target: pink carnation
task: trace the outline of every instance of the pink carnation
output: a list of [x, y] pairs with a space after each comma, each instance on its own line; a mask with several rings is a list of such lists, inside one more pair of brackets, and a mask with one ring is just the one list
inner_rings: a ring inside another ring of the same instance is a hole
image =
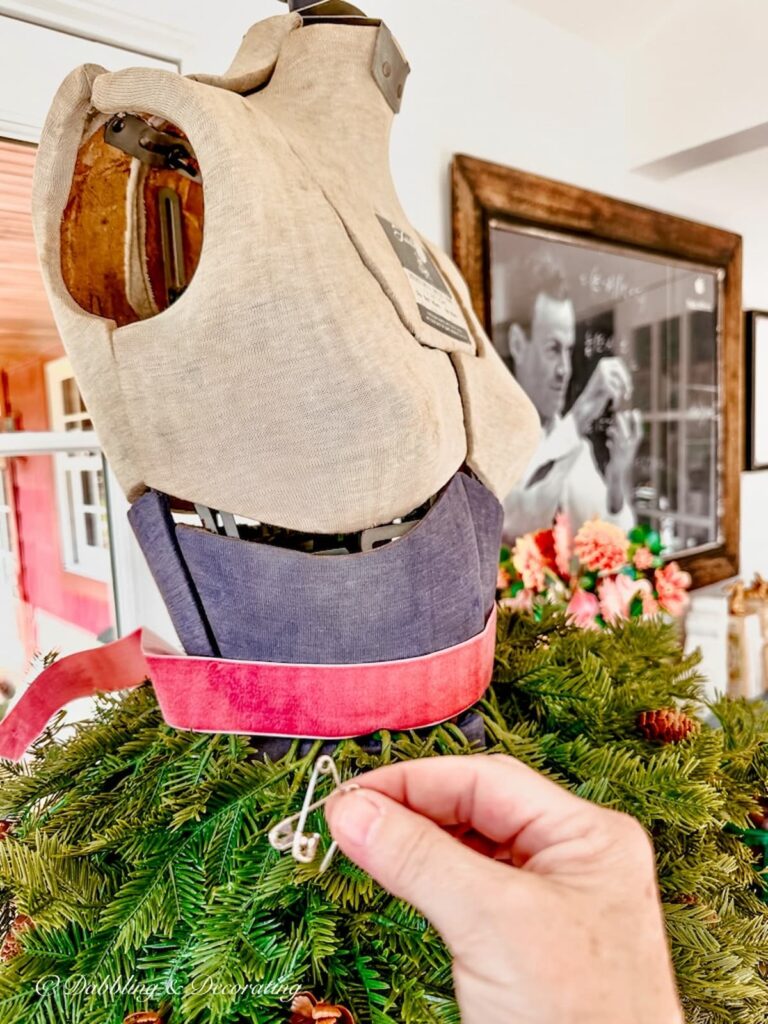
[[577, 627], [586, 629], [591, 628], [598, 628], [596, 618], [600, 611], [599, 599], [593, 593], [578, 588], [569, 601], [566, 611], [570, 622]]
[[528, 534], [518, 538], [513, 553], [513, 563], [515, 568], [520, 575], [526, 589], [541, 592], [546, 588], [545, 571], [548, 562], [537, 543], [535, 534]]
[[624, 532], [616, 525], [593, 519], [582, 526], [575, 537], [574, 550], [581, 563], [589, 570], [595, 572], [613, 572], [627, 563], [628, 541]]
[[658, 606], [653, 596], [653, 592], [649, 582], [646, 578], [634, 579], [624, 573], [619, 575], [603, 579], [598, 586], [601, 612], [606, 622], [614, 623], [618, 621], [630, 618], [632, 602], [639, 596], [642, 600], [642, 615], [647, 616], [652, 616], [658, 613]]
[[641, 590], [641, 595], [643, 603], [643, 609], [642, 611], [643, 617], [653, 617], [659, 614], [660, 609], [658, 603], [653, 594], [652, 588], [647, 580], [642, 581], [646, 586]]
[[560, 513], [556, 516], [553, 531], [556, 569], [562, 578], [567, 581], [571, 572], [571, 563], [573, 555], [573, 533], [569, 517], [565, 513]]
[[691, 584], [691, 574], [681, 570], [677, 562], [670, 562], [661, 569], [657, 569], [655, 575], [655, 581], [659, 604], [665, 611], [676, 617], [681, 616], [686, 610], [690, 602], [687, 591]]
[[635, 553], [633, 563], [636, 568], [641, 571], [645, 571], [653, 567], [654, 557], [651, 551], [646, 547], [640, 547]]
[[498, 566], [497, 575], [496, 590], [506, 590], [511, 584], [512, 578], [509, 572], [502, 566]]

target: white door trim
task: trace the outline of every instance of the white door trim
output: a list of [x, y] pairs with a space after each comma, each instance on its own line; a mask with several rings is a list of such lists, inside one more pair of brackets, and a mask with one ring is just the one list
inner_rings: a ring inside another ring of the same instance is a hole
[[152, 58], [168, 61], [180, 66], [182, 60], [194, 47], [197, 41], [195, 34], [167, 23], [121, 11], [96, 0], [1, 0], [0, 14], [43, 27], [64, 32], [85, 39], [127, 49]]

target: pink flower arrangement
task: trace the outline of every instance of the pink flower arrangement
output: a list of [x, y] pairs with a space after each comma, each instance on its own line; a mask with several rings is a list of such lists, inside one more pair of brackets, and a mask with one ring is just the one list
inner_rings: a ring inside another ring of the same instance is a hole
[[608, 572], [616, 571], [627, 563], [629, 541], [625, 533], [617, 526], [595, 518], [581, 526], [574, 540], [574, 551], [579, 560], [587, 570], [597, 572], [603, 571]]
[[571, 623], [581, 628], [599, 628], [631, 618], [649, 618], [663, 613], [678, 617], [688, 608], [691, 577], [674, 562], [664, 565], [658, 533], [648, 527], [637, 527], [628, 536], [615, 525], [594, 519], [582, 525], [574, 537], [568, 517], [559, 514], [552, 528], [520, 537], [513, 550], [503, 549], [498, 581], [500, 605], [539, 616], [546, 604], [562, 607]]
[[518, 539], [512, 557], [512, 564], [522, 580], [525, 589], [536, 592], [540, 592], [546, 587], [545, 558], [534, 534], [528, 534]]
[[566, 607], [566, 611], [570, 622], [581, 628], [598, 628], [598, 617], [601, 612], [600, 602], [595, 594], [581, 588], [577, 588], [570, 599]]
[[527, 590], [540, 591], [545, 588], [548, 573], [556, 572], [558, 558], [556, 550], [554, 533], [552, 529], [525, 535], [519, 539], [512, 554], [512, 565], [519, 575]]
[[636, 579], [622, 573], [613, 576], [609, 576], [601, 580], [598, 585], [598, 591], [601, 613], [604, 620], [612, 623], [631, 617], [631, 607], [634, 600], [639, 597], [643, 604], [643, 614], [645, 614], [646, 598], [654, 601], [652, 589], [648, 580], [644, 578]]
[[641, 571], [645, 571], [653, 567], [654, 561], [654, 557], [652, 553], [648, 548], [643, 546], [638, 548], [633, 557], [633, 564], [635, 568]]
[[574, 540], [570, 521], [567, 515], [561, 513], [556, 516], [552, 532], [554, 545], [556, 569], [562, 578], [566, 578], [569, 574], [573, 553]]
[[690, 601], [687, 591], [691, 584], [691, 578], [690, 574], [680, 569], [676, 562], [672, 562], [661, 568], [655, 570], [655, 581], [659, 605], [670, 614], [676, 617], [681, 616], [686, 610]]
[[504, 567], [500, 565], [497, 572], [497, 577], [496, 590], [505, 590], [512, 584], [512, 576]]

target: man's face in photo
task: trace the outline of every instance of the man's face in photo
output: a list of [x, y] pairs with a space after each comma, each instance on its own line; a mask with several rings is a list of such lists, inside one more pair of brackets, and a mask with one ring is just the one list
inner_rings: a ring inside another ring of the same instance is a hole
[[571, 300], [554, 298], [541, 292], [535, 302], [529, 338], [517, 324], [512, 326], [510, 334], [510, 350], [515, 362], [515, 376], [538, 410], [542, 423], [546, 425], [562, 413], [572, 372], [572, 356], [576, 335], [575, 309]]

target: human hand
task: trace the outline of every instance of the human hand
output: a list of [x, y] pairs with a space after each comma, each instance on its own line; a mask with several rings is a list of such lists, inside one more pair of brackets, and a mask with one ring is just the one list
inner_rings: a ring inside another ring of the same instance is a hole
[[583, 436], [589, 431], [592, 425], [604, 412], [608, 403], [612, 401], [617, 406], [629, 400], [632, 394], [632, 382], [629, 370], [624, 360], [619, 357], [605, 357], [599, 361], [589, 381], [572, 408], [578, 431]]
[[650, 842], [639, 824], [630, 817], [587, 803], [506, 754], [431, 757], [382, 767], [354, 779], [362, 788], [333, 796], [325, 807], [330, 829], [343, 852], [388, 890], [416, 907], [439, 931], [452, 955], [455, 991], [464, 1024], [482, 1024], [502, 1018], [512, 1024], [682, 1024], [683, 1019], [667, 947]]
[[610, 457], [606, 472], [607, 477], [626, 474], [634, 463], [641, 442], [643, 425], [640, 410], [626, 410], [617, 413], [613, 418], [606, 434], [607, 445]]

